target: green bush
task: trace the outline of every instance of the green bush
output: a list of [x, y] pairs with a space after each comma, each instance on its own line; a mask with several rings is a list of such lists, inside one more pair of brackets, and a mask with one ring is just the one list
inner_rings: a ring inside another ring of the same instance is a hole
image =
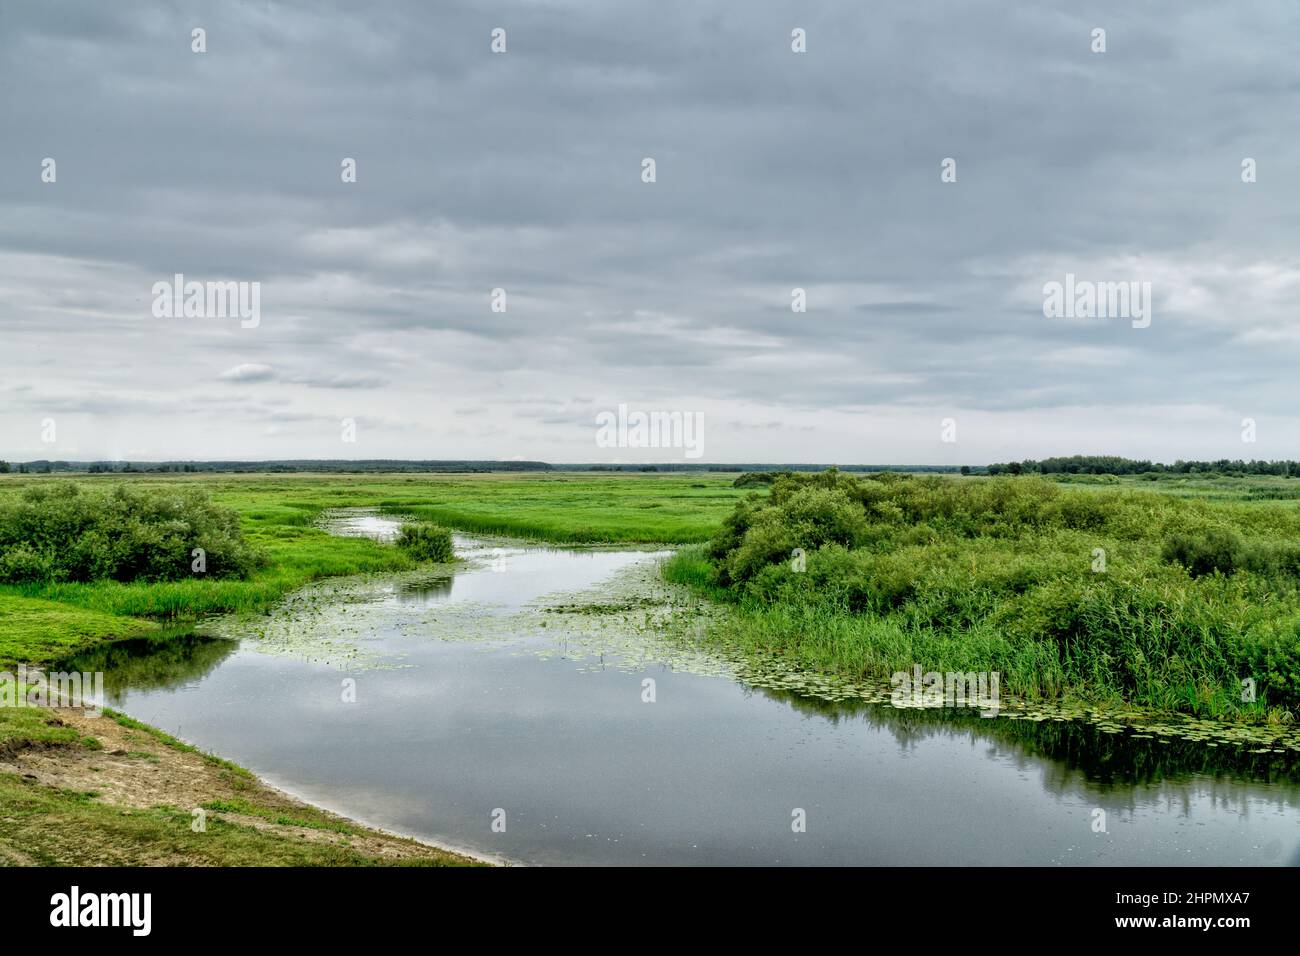
[[1195, 532], [1174, 532], [1166, 538], [1161, 552], [1163, 560], [1183, 566], [1193, 578], [1216, 573], [1228, 576], [1243, 571], [1249, 571], [1263, 576], [1300, 574], [1300, 546], [1289, 540], [1263, 540], [1256, 538], [1245, 539], [1233, 530], [1219, 527]]
[[[1262, 707], [1300, 715], [1300, 514], [1289, 506], [1238, 506], [1189, 501], [1144, 491], [1067, 488], [1035, 475], [971, 480], [886, 474], [857, 477], [833, 471], [776, 477], [769, 496], [751, 495], [741, 501], [698, 557], [713, 569], [709, 586], [736, 602], [754, 644], [877, 678], [918, 661], [936, 670], [1001, 670], [1009, 693], [1031, 697], [1078, 693], [1094, 699], [1124, 699], [1161, 708], [1222, 715], [1253, 707], [1240, 701], [1241, 680], [1255, 679]], [[796, 548], [804, 552], [803, 570], [791, 560]]]
[[732, 484], [735, 488], [758, 487], [770, 486], [778, 477], [789, 476], [793, 472], [785, 471], [779, 472], [744, 472], [735, 479]]
[[743, 584], [767, 566], [785, 561], [791, 558], [799, 541], [784, 514], [774, 509], [759, 513], [746, 528], [738, 545], [731, 550], [721, 568], [723, 582], [733, 584]]
[[0, 582], [11, 583], [36, 583], [48, 581], [54, 578], [53, 564], [47, 556], [22, 543], [18, 543], [4, 550], [0, 557]]
[[451, 532], [439, 525], [429, 522], [410, 522], [402, 526], [396, 539], [396, 545], [416, 560], [440, 563], [450, 562], [455, 558]]
[[59, 483], [26, 488], [19, 500], [0, 505], [0, 583], [86, 582], [107, 579], [122, 581], [169, 581], [194, 576], [195, 549], [203, 549], [204, 575], [216, 578], [245, 577], [264, 560], [244, 539], [236, 512], [213, 505], [203, 492], [193, 489], [138, 491], [122, 484], [109, 491], [85, 491], [75, 483]]
[[1247, 565], [1247, 550], [1240, 536], [1229, 529], [1213, 528], [1199, 533], [1174, 533], [1167, 538], [1162, 549], [1162, 556], [1165, 561], [1180, 564], [1194, 577], [1215, 573], [1230, 575]]

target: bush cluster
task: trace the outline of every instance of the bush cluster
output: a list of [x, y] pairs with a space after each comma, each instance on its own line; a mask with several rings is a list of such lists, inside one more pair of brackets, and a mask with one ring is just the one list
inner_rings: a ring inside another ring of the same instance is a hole
[[831, 471], [778, 477], [768, 495], [751, 494], [739, 503], [706, 548], [713, 583], [744, 603], [827, 622], [824, 612], [877, 622], [891, 635], [931, 635], [978, 662], [983, 653], [1005, 655], [982, 669], [1020, 668], [1043, 688], [1052, 681], [1149, 700], [1212, 694], [1223, 700], [1236, 699], [1244, 676], [1266, 686], [1269, 702], [1300, 714], [1300, 514], [1272, 506], [1207, 505], [1140, 491], [1069, 489], [1035, 476], [968, 481], [890, 474], [861, 477]]
[[194, 576], [195, 549], [202, 549], [204, 574], [214, 578], [245, 577], [263, 560], [244, 538], [235, 511], [215, 506], [203, 492], [194, 489], [136, 490], [122, 484], [109, 491], [86, 491], [72, 482], [28, 487], [17, 500], [0, 505], [0, 583], [88, 582], [104, 579], [123, 581], [169, 581]]

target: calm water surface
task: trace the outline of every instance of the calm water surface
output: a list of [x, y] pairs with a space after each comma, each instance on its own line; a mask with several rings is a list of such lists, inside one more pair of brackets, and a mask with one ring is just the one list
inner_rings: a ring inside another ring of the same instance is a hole
[[[235, 628], [239, 640], [188, 640], [155, 649], [118, 648], [103, 659], [115, 707], [248, 768], [302, 798], [374, 825], [511, 861], [544, 864], [837, 864], [1040, 865], [1211, 864], [1300, 865], [1300, 791], [1293, 762], [1281, 772], [1188, 742], [1160, 743], [1102, 734], [1087, 725], [980, 719], [964, 711], [898, 711], [886, 705], [846, 705], [749, 688], [726, 676], [700, 676], [665, 662], [629, 665], [616, 654], [587, 658], [521, 611], [556, 593], [589, 591], [628, 568], [663, 557], [646, 551], [581, 551], [505, 546], [458, 537], [458, 551], [474, 555], [473, 567], [444, 579], [377, 585], [334, 601], [326, 595], [291, 611], [310, 645], [320, 639], [361, 648], [356, 658], [325, 663], [254, 621]], [[388, 538], [393, 522], [365, 514], [344, 520], [337, 531]], [[355, 680], [355, 703], [343, 702], [343, 679]], [[806, 814], [806, 833], [791, 829], [796, 807]], [[642, 701], [646, 677], [655, 680], [655, 702]], [[496, 810], [505, 811], [505, 833], [491, 828]], [[1094, 832], [1097, 809], [1105, 811], [1105, 832]]]

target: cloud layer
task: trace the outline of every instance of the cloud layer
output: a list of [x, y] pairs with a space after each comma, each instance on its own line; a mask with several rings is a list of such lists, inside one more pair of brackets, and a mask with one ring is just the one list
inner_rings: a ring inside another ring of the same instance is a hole
[[[706, 414], [705, 460], [954, 463], [1099, 452], [1149, 457], [1299, 457], [1294, 371], [1300, 352], [1300, 113], [1300, 12], [1292, 2], [1254, 3], [1247, 18], [1220, 4], [845, 4], [748, 3], [730, 12], [688, 0], [639, 5], [563, 2], [203, 5], [45, 2], [6, 3], [0, 26], [0, 324], [4, 340], [0, 458], [344, 457], [511, 458], [580, 461], [675, 457], [596, 447], [596, 414], [619, 405]], [[1042, 286], [1069, 273], [1093, 281], [1150, 281], [1154, 321], [1045, 319]], [[261, 320], [154, 318], [151, 287], [179, 272], [191, 280], [260, 282]], [[807, 30], [807, 53], [790, 52], [793, 28]], [[494, 27], [507, 30], [507, 54], [490, 51]], [[1240, 442], [1245, 417], [1257, 420], [1257, 444]], [[340, 182], [343, 158], [357, 160], [357, 182]], [[940, 182], [940, 162], [956, 159], [957, 182]], [[191, 52], [193, 28], [206, 29], [207, 53]], [[41, 182], [43, 158], [57, 160], [57, 182]], [[793, 288], [806, 289], [807, 312], [791, 312]], [[1093, 28], [1106, 29], [1106, 53], [1091, 52]], [[641, 182], [643, 158], [655, 158], [657, 182]], [[1257, 161], [1257, 182], [1241, 182], [1245, 157]], [[956, 420], [956, 443], [940, 441], [945, 418]], [[356, 443], [343, 443], [343, 419], [356, 422]], [[496, 288], [507, 290], [506, 311], [491, 310]]]

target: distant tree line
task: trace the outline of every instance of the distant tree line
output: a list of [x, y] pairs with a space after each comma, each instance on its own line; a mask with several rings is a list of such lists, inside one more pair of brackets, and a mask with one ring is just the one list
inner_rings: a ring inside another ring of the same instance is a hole
[[[771, 475], [822, 472], [838, 466], [822, 464], [660, 462], [605, 464], [528, 461], [375, 459], [367, 460], [170, 461], [151, 462], [95, 461], [89, 462], [40, 460], [14, 463], [0, 460], [0, 474], [13, 472], [24, 474], [75, 473], [85, 474], [232, 473], [463, 473], [564, 471], [610, 473], [658, 472], [728, 472], [740, 474], [760, 473], [765, 477], [745, 482], [769, 483]], [[1178, 460], [1172, 464], [1104, 455], [1076, 455], [990, 464], [986, 466], [954, 465], [839, 465], [839, 471], [859, 473], [899, 472], [1010, 475], [1024, 474], [1131, 475], [1204, 475], [1300, 477], [1300, 461]]]
[[[455, 460], [411, 460], [377, 459], [370, 460], [171, 461], [151, 462], [95, 461], [37, 461], [13, 464], [12, 470], [21, 473], [138, 474], [215, 472], [222, 473], [445, 473], [532, 472], [564, 471], [625, 473], [630, 472], [821, 472], [837, 466], [827, 464], [719, 463], [679, 462], [602, 464], [598, 463], [550, 463], [537, 461]], [[957, 465], [841, 465], [839, 470], [854, 472], [957, 472]], [[0, 473], [10, 470], [8, 463], [0, 463]]]
[[1228, 476], [1263, 476], [1300, 477], [1300, 461], [1282, 460], [1277, 461], [1220, 459], [1212, 461], [1177, 460], [1171, 464], [1112, 456], [1077, 456], [1055, 457], [1038, 460], [1029, 459], [988, 465], [986, 471], [989, 475], [1010, 474], [1029, 474], [1134, 475], [1179, 475], [1216, 474]]
[[284, 473], [307, 472], [350, 473], [434, 472], [487, 472], [548, 471], [555, 467], [543, 462], [522, 461], [410, 460], [291, 460], [247, 461], [172, 461], [150, 462], [108, 461], [41, 461], [12, 464], [0, 463], [0, 474], [10, 470], [21, 473], [134, 474], [183, 473], [215, 472], [220, 473]]

